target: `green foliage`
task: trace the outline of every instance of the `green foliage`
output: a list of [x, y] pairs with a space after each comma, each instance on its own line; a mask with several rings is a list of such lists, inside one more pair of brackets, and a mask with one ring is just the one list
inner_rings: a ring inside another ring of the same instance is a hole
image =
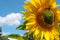
[[26, 26], [27, 21], [26, 21], [21, 25], [16, 28], [16, 29], [20, 30], [24, 30]]
[[22, 36], [21, 36], [17, 34], [13, 34], [6, 36], [2, 36], [5, 38], [13, 38], [19, 40], [33, 40], [33, 38], [32, 34], [30, 35], [27, 34], [29, 33], [26, 33]]
[[6, 38], [13, 38], [19, 40], [23, 40], [25, 39], [21, 36], [17, 34], [10, 34], [12, 35], [4, 36]]
[[23, 37], [19, 37], [18, 40], [25, 40]]
[[29, 34], [27, 33], [29, 32], [26, 33], [23, 35], [24, 39], [29, 40], [33, 40], [33, 33]]
[[9, 38], [17, 38], [21, 36], [17, 34], [12, 34], [7, 36]]
[[4, 37], [0, 37], [0, 40], [8, 40], [8, 38]]

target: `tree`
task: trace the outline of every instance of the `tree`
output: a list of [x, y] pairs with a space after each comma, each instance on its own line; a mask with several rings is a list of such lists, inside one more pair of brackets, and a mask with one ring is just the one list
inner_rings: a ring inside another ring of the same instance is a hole
[[0, 40], [8, 40], [8, 38], [3, 37], [2, 34], [2, 28], [0, 26]]
[[0, 26], [0, 38], [2, 35], [2, 30]]

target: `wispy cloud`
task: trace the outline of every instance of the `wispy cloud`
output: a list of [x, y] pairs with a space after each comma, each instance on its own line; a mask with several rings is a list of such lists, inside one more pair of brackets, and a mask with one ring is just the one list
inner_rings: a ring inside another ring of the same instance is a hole
[[9, 32], [2, 32], [2, 36], [6, 36], [10, 34]]
[[0, 16], [0, 26], [5, 25], [10, 25], [8, 26], [16, 25], [20, 25], [20, 21], [22, 20], [22, 14], [18, 13], [11, 13], [9, 14], [4, 17]]

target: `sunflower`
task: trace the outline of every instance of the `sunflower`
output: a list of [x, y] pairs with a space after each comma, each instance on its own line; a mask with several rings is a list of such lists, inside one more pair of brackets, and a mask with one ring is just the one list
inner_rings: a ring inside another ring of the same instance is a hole
[[25, 2], [24, 8], [28, 10], [24, 12], [23, 11], [24, 16], [23, 19], [29, 22], [26, 23], [26, 27], [25, 30], [29, 30], [29, 33], [33, 33], [34, 40], [44, 40], [42, 39], [49, 40], [59, 40], [59, 34], [57, 30], [58, 26], [58, 22], [60, 19], [60, 15], [59, 17], [60, 13], [60, 10], [58, 8], [59, 5], [56, 4], [56, 0], [30, 0], [30, 2]]

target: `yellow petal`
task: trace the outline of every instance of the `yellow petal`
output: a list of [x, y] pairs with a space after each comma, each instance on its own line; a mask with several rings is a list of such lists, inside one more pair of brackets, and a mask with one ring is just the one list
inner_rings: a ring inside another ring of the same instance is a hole
[[25, 30], [29, 30], [35, 25], [26, 25], [26, 26]]
[[31, 22], [29, 23], [29, 22], [25, 24], [27, 25], [32, 25], [36, 23], [37, 22]]
[[58, 19], [60, 22], [60, 10], [57, 11]]
[[50, 34], [50, 39], [53, 40], [54, 40], [54, 36], [51, 32]]
[[37, 10], [31, 3], [27, 2], [25, 2], [25, 4], [26, 5], [22, 6], [30, 12], [36, 12]]
[[45, 7], [51, 5], [55, 2], [56, 4], [56, 0], [40, 0], [41, 5], [45, 5]]
[[59, 40], [59, 34], [56, 29], [53, 29], [51, 33], [53, 34], [55, 39], [58, 40]]
[[24, 16], [24, 18], [22, 19], [28, 20], [35, 19], [35, 16]]
[[30, 30], [29, 34], [33, 33], [36, 29], [37, 27], [36, 23], [35, 26], [34, 24]]
[[37, 8], [39, 8], [41, 4], [40, 1], [41, 0], [30, 0], [31, 4], [35, 6]]
[[40, 36], [38, 35], [40, 30], [38, 30], [37, 27], [34, 33], [34, 35], [37, 36], [35, 37]]
[[45, 34], [45, 39], [48, 40], [50, 40], [50, 33], [49, 32], [45, 32], [44, 36]]
[[59, 34], [56, 29], [54, 29], [50, 32], [54, 35], [58, 35]]
[[45, 33], [44, 31], [41, 31], [41, 40], [42, 40]]
[[55, 1], [51, 4], [50, 5], [52, 9], [54, 8], [57, 8], [56, 1]]
[[34, 15], [36, 13], [32, 12], [21, 12], [25, 15]]
[[32, 19], [35, 19], [35, 15], [31, 13], [27, 12], [23, 13], [26, 15], [22, 18], [26, 20]]
[[26, 28], [27, 30], [31, 28], [35, 25], [35, 22], [29, 22], [26, 24]]
[[49, 0], [49, 4], [51, 5], [57, 2], [55, 1], [57, 0]]

